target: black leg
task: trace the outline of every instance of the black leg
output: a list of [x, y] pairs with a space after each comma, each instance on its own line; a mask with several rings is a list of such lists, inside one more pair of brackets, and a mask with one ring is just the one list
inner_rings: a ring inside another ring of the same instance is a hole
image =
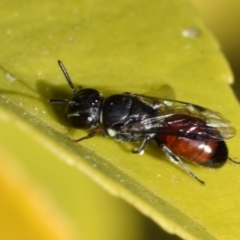
[[144, 150], [147, 144], [148, 144], [151, 139], [151, 137], [150, 136], [146, 136], [143, 140], [139, 148], [134, 148], [132, 152], [135, 154], [138, 154], [142, 155], [144, 152]]
[[228, 160], [229, 160], [234, 163], [236, 164], [240, 164], [240, 162], [236, 161], [229, 157], [228, 156]]

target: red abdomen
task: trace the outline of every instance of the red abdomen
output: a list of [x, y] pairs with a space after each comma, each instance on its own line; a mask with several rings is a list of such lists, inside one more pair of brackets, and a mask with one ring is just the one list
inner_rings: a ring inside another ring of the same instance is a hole
[[[208, 131], [199, 133], [200, 126], [204, 126], [205, 122], [203, 120], [193, 117], [188, 116], [178, 115], [171, 116], [168, 120], [168, 125], [163, 133], [158, 133], [156, 137], [156, 141], [159, 145], [164, 144], [175, 154], [186, 159], [199, 164], [208, 166], [213, 167], [219, 167], [225, 163], [228, 157], [228, 150], [226, 145], [223, 140], [218, 141], [214, 139], [207, 137]], [[211, 134], [215, 132], [218, 134], [217, 129], [211, 129]], [[176, 134], [168, 134], [172, 132]], [[188, 134], [191, 133], [191, 135]]]
[[182, 157], [197, 163], [199, 164], [203, 164], [212, 159], [216, 152], [218, 146], [218, 142], [213, 140], [204, 140], [206, 141], [200, 140], [194, 140], [182, 137], [180, 137], [172, 135], [166, 135], [164, 138], [164, 142], [168, 148], [172, 150], [175, 154], [182, 156]]

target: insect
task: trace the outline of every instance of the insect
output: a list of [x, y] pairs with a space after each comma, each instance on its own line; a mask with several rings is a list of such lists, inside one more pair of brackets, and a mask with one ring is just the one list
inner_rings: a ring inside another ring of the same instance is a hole
[[117, 140], [128, 141], [141, 141], [139, 148], [134, 148], [133, 153], [143, 154], [145, 148], [150, 141], [157, 143], [159, 147], [167, 156], [170, 161], [180, 166], [185, 172], [198, 181], [203, 184], [205, 183], [195, 175], [184, 163], [181, 159], [186, 159], [198, 164], [215, 168], [222, 166], [228, 158], [228, 151], [225, 140], [235, 136], [235, 130], [228, 121], [223, 118], [220, 114], [200, 106], [185, 102], [152, 97], [139, 94], [129, 93], [115, 94], [105, 98], [95, 89], [88, 88], [77, 91], [72, 82], [66, 69], [61, 61], [57, 61], [73, 93], [73, 99], [49, 99], [50, 104], [66, 104], [69, 106], [67, 118], [72, 125], [77, 128], [91, 130], [89, 134], [75, 141], [77, 142], [91, 138], [100, 133], [110, 136]]

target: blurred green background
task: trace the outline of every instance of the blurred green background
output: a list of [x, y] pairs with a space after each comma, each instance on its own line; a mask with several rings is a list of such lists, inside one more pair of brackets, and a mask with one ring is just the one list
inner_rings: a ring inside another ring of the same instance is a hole
[[225, 55], [231, 67], [235, 77], [235, 81], [232, 86], [235, 93], [238, 99], [240, 100], [240, 19], [239, 15], [240, 3], [238, 0], [227, 1], [225, 0], [221, 1], [213, 0], [209, 1], [191, 0], [194, 5], [205, 23], [214, 34], [218, 40]]

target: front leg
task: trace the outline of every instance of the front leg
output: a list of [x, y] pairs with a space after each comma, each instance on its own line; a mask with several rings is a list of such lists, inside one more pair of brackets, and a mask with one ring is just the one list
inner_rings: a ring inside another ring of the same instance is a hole
[[87, 135], [83, 137], [73, 141], [78, 142], [79, 142], [83, 140], [89, 139], [100, 133], [104, 133], [104, 129], [102, 128], [97, 128], [95, 129]]

